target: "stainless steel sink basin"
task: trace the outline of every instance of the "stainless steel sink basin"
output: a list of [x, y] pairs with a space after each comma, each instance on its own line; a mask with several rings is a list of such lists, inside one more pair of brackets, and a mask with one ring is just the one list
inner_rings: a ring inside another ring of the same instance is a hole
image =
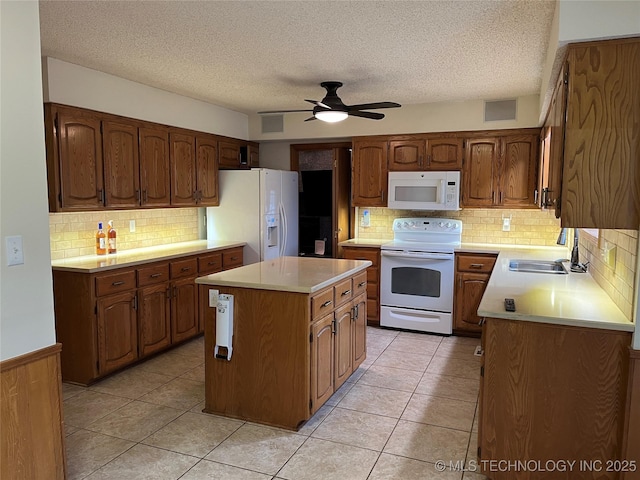
[[509, 270], [513, 271], [522, 272], [542, 273], [553, 274], [569, 274], [562, 262], [556, 261], [527, 260], [525, 259], [514, 259], [509, 261]]

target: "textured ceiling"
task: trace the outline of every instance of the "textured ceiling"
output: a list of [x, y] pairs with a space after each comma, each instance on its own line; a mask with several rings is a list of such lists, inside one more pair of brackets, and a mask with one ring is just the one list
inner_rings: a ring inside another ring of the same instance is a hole
[[318, 84], [329, 79], [345, 83], [338, 93], [346, 104], [386, 101], [410, 104], [477, 99], [497, 99], [539, 93], [542, 69], [556, 1], [537, 0], [407, 1], [133, 1], [64, 1], [40, 0], [40, 15], [42, 54], [249, 114], [263, 110], [308, 108], [305, 98], [320, 100], [325, 92]]

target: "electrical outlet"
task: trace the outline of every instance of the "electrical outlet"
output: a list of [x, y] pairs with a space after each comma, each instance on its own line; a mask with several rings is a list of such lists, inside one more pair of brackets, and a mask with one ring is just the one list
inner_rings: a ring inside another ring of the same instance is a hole
[[135, 220], [130, 220], [129, 224], [130, 232], [131, 233], [135, 232], [136, 230]]
[[22, 236], [18, 235], [19, 236], [11, 236], [5, 237], [6, 246], [7, 264], [9, 266], [19, 265], [24, 264], [24, 258], [22, 242]]
[[219, 296], [219, 290], [215, 289], [209, 289], [209, 306], [215, 308], [216, 308], [218, 302]]
[[361, 226], [364, 227], [369, 227], [370, 225], [370, 213], [368, 209], [364, 209], [362, 213], [361, 222]]
[[509, 218], [503, 218], [503, 222], [502, 229], [504, 231], [510, 231], [510, 227], [511, 219]]

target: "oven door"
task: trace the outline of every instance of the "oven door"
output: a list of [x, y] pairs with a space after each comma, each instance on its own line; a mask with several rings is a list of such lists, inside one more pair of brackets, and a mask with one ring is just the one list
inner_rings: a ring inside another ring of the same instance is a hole
[[436, 253], [405, 251], [383, 250], [381, 254], [381, 305], [387, 306], [400, 307], [451, 313], [453, 308], [454, 267], [454, 255], [446, 253]]

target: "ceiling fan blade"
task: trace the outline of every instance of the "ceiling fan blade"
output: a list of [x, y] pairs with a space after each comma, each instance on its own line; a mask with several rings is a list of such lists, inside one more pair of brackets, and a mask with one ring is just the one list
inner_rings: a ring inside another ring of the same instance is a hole
[[310, 110], [306, 109], [307, 110], [289, 110], [269, 111], [265, 111], [257, 112], [257, 114], [278, 114], [285, 113], [304, 112], [311, 112], [314, 110]]
[[331, 107], [319, 101], [305, 99], [305, 101], [311, 103], [315, 105], [323, 108], [330, 109]]
[[310, 117], [304, 120], [306, 121], [304, 122], [316, 120], [316, 118], [317, 117], [313, 116], [311, 117]]
[[376, 109], [393, 108], [397, 108], [402, 106], [398, 103], [392, 102], [376, 102], [378, 103], [373, 103], [353, 105], [348, 106], [348, 110], [363, 110]]
[[359, 110], [351, 111], [351, 110], [347, 112], [349, 116], [353, 116], [371, 119], [376, 120], [380, 120], [384, 118], [384, 114], [374, 112], [370, 112], [358, 111]]

